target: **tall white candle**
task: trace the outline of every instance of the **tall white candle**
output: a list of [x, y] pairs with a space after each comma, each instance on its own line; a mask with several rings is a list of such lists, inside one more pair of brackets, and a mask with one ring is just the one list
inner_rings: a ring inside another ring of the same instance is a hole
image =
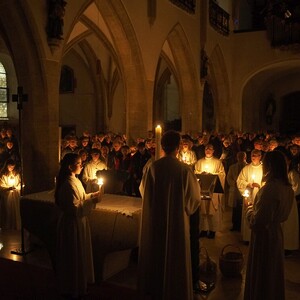
[[155, 160], [159, 159], [160, 158], [161, 150], [161, 141], [162, 129], [160, 125], [157, 125], [155, 129], [155, 139], [156, 143], [155, 156]]

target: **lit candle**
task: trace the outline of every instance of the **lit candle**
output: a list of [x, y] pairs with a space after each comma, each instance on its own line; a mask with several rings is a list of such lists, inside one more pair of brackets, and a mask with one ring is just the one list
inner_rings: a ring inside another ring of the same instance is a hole
[[248, 198], [250, 195], [249, 191], [250, 190], [246, 189], [243, 194], [243, 197]]
[[99, 186], [99, 192], [104, 182], [103, 178], [101, 176], [99, 179], [98, 177], [98, 182], [97, 182]]
[[253, 183], [255, 179], [255, 174], [251, 174], [253, 175], [251, 176]]
[[208, 165], [205, 165], [204, 168], [206, 173], [208, 173], [209, 169]]
[[8, 185], [12, 187], [14, 186], [16, 181], [14, 176], [12, 174], [8, 179]]
[[155, 137], [156, 145], [155, 154], [155, 158], [156, 160], [160, 158], [161, 148], [161, 141], [162, 129], [160, 125], [157, 125], [155, 129]]

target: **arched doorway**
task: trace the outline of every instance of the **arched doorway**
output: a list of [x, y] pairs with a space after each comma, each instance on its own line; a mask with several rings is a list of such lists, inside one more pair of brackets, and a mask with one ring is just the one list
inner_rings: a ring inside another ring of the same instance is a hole
[[300, 91], [296, 91], [296, 92], [291, 93], [282, 97], [281, 100], [281, 106], [280, 127], [280, 132], [283, 132], [288, 134], [292, 134], [300, 132], [300, 121], [299, 117], [300, 105]]

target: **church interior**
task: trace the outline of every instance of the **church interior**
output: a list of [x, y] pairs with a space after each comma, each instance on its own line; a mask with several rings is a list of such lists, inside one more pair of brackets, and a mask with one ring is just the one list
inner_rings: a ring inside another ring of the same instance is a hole
[[[53, 190], [59, 166], [62, 139], [71, 131], [80, 137], [84, 131], [92, 134], [111, 132], [126, 136], [130, 143], [153, 132], [158, 124], [165, 130], [172, 129], [194, 136], [204, 131], [213, 131], [222, 133], [239, 132], [278, 132], [291, 136], [300, 132], [300, 5], [297, 0], [67, 0], [1, 0], [0, 5], [0, 127], [11, 127], [19, 139], [25, 195]], [[113, 294], [106, 297], [103, 291], [114, 289], [128, 294], [128, 299], [135, 299], [136, 261], [131, 257], [127, 268], [105, 280], [107, 286], [93, 287], [96, 299], [126, 299]], [[0, 243], [6, 245], [0, 252], [0, 256], [25, 263], [51, 268], [48, 255], [41, 249], [25, 255], [12, 255], [8, 249], [16, 247], [20, 242], [20, 232], [2, 232], [0, 234]], [[225, 211], [224, 231], [218, 233], [215, 240], [201, 240], [216, 262], [225, 244], [238, 244], [246, 259], [248, 246], [241, 244], [239, 234], [230, 232], [229, 211]], [[195, 299], [242, 299], [245, 269], [240, 277], [234, 279], [220, 278], [215, 289], [209, 294], [197, 295]], [[300, 298], [299, 253], [285, 262], [287, 277], [287, 300]]]

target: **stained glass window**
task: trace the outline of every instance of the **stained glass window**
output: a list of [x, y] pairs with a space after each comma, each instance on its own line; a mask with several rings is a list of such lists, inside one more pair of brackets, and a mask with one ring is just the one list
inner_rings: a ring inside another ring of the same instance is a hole
[[8, 117], [7, 110], [8, 95], [7, 78], [5, 69], [2, 63], [0, 63], [0, 119], [5, 118], [5, 119]]

